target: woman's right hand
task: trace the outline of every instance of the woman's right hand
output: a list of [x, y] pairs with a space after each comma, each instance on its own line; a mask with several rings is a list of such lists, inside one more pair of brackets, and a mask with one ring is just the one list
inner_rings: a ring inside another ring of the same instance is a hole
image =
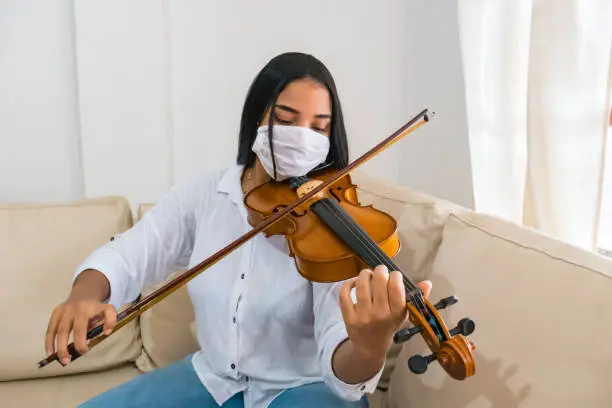
[[63, 365], [69, 364], [71, 358], [68, 347], [70, 333], [74, 331], [73, 340], [75, 348], [82, 356], [89, 351], [87, 335], [88, 330], [104, 322], [103, 330], [104, 334], [109, 335], [116, 324], [117, 316], [116, 310], [112, 305], [101, 302], [97, 300], [84, 298], [73, 294], [64, 302], [55, 308], [50, 318], [46, 335], [46, 349], [48, 356], [57, 351], [58, 358]]

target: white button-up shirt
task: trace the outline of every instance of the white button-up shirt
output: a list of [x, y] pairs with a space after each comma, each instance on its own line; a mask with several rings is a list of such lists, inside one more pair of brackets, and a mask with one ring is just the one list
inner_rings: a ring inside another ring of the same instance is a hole
[[[189, 282], [188, 290], [195, 312], [198, 341], [201, 349], [193, 357], [194, 368], [201, 381], [219, 405], [236, 393], [244, 391], [245, 408], [267, 407], [282, 390], [323, 380], [336, 393], [345, 399], [358, 400], [365, 393], [373, 393], [383, 369], [363, 384], [346, 384], [335, 375], [332, 366], [332, 356], [337, 346], [348, 337], [338, 300], [341, 283], [319, 283], [308, 281], [300, 275], [289, 253], [286, 238], [279, 236], [265, 237], [262, 232]], [[117, 308], [136, 299], [144, 287], [164, 281], [172, 272], [192, 267], [250, 230], [241, 187], [242, 166], [233, 166], [227, 169], [212, 171], [173, 188], [133, 227], [93, 252], [78, 268], [77, 273], [89, 268], [101, 271], [109, 279], [111, 291], [108, 302]]]

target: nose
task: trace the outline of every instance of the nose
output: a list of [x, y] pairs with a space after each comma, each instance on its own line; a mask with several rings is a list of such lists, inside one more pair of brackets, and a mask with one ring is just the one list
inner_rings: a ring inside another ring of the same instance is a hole
[[310, 127], [311, 125], [311, 121], [306, 117], [299, 117], [296, 122], [296, 125], [302, 127]]

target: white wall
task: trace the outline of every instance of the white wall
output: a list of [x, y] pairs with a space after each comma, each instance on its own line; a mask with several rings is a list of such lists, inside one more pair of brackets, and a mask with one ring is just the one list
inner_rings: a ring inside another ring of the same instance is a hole
[[[43, 114], [54, 123], [43, 124], [46, 129], [64, 127], [46, 138], [53, 148], [42, 148], [54, 163], [63, 165], [60, 177], [72, 176], [70, 194], [59, 195], [38, 188], [45, 183], [26, 184], [23, 179], [47, 170], [44, 166], [28, 167], [28, 174], [15, 179], [2, 178], [0, 202], [19, 196], [28, 200], [62, 199], [82, 195], [89, 197], [120, 193], [136, 203], [157, 199], [169, 186], [209, 167], [233, 163], [241, 108], [247, 89], [257, 71], [273, 56], [283, 51], [298, 50], [313, 53], [327, 64], [336, 79], [347, 120], [352, 158], [359, 156], [427, 106], [437, 112], [436, 119], [362, 167], [374, 175], [456, 201], [469, 206], [472, 201], [456, 12], [456, 5], [432, 6], [422, 0], [362, 1], [311, 1], [303, 8], [278, 0], [251, 2], [215, 2], [214, 9], [204, 1], [135, 0], [128, 2], [97, 2], [74, 0], [74, 26], [71, 21], [71, 1], [53, 1], [58, 14], [56, 26], [46, 20], [46, 41], [63, 39], [65, 47], [41, 64], [40, 39], [28, 40], [27, 34], [41, 29], [23, 27], [28, 17], [22, 0], [9, 0], [11, 12], [2, 14], [1, 35], [12, 26], [21, 36], [0, 37], [14, 54], [25, 53], [28, 57], [0, 66], [0, 78], [11, 85], [12, 94], [22, 97], [29, 91], [34, 98], [42, 99], [45, 86], [59, 92], [52, 106], [45, 106]], [[18, 155], [0, 153], [16, 159], [0, 162], [0, 174], [19, 172], [29, 164], [21, 140], [32, 125], [27, 107], [17, 106], [19, 115], [7, 123], [0, 120], [0, 144]], [[38, 59], [32, 68], [38, 76], [45, 71], [43, 88], [29, 86], [23, 74], [30, 57]], [[1, 96], [0, 112], [13, 103]], [[34, 132], [38, 147], [45, 143], [38, 132]], [[75, 48], [70, 49], [72, 31], [76, 32]], [[58, 67], [51, 75], [46, 68], [53, 63]], [[83, 166], [78, 168], [78, 160], [82, 145]], [[35, 7], [48, 21], [52, 15]], [[73, 125], [68, 133], [62, 119]], [[78, 82], [78, 99], [74, 94]]]
[[83, 196], [82, 174], [80, 167], [79, 123], [76, 82], [72, 7], [68, 1], [52, 0], [41, 2], [18, 0], [3, 0], [0, 4], [0, 202], [35, 201], [42, 199], [59, 201], [77, 199]]
[[132, 0], [125, 2], [96, 2], [76, 0], [75, 5], [79, 91], [81, 114], [85, 188], [86, 196], [92, 197], [114, 194], [126, 196], [134, 203], [153, 200], [170, 187], [172, 156], [172, 131], [168, 118], [172, 109], [165, 84], [167, 59], [165, 48], [165, 14], [162, 0]]
[[[335, 1], [318, 0], [309, 2], [307, 7], [289, 9], [286, 1], [242, 2], [239, 6], [232, 2], [219, 2], [213, 14], [202, 2], [190, 1], [173, 4], [171, 8], [172, 48], [171, 52], [176, 156], [176, 174], [179, 179], [206, 166], [233, 162], [235, 155], [235, 145], [242, 104], [248, 88], [257, 71], [273, 56], [284, 51], [299, 50], [312, 53], [326, 63], [336, 79], [347, 120], [353, 157], [362, 153], [408, 119], [412, 112], [406, 112], [403, 91], [405, 40], [405, 8], [403, 1], [388, 1], [383, 8], [376, 2]], [[388, 150], [383, 160], [368, 166], [373, 172], [397, 180], [399, 150]]]
[[403, 142], [401, 154], [400, 179], [402, 184], [455, 202], [473, 209], [472, 175], [470, 163], [470, 152], [458, 18], [458, 9], [457, 2], [434, 2], [423, 0], [411, 0], [405, 23], [408, 28], [404, 46], [408, 52], [405, 72], [408, 80], [404, 91], [407, 99], [406, 108], [408, 112], [428, 108], [436, 113], [433, 120], [425, 127], [412, 134]]

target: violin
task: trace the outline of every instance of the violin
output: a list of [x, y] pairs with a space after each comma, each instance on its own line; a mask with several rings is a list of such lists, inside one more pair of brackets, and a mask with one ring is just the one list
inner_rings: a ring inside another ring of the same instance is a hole
[[[296, 177], [283, 182], [267, 182], [251, 190], [244, 199], [249, 222], [253, 229], [200, 263], [118, 314], [115, 332], [158, 302], [258, 234], [285, 236], [299, 273], [306, 279], [316, 282], [337, 282], [356, 277], [362, 269], [385, 265], [389, 271], [402, 272], [411, 327], [400, 330], [394, 336], [394, 343], [402, 343], [419, 333], [433, 354], [427, 356], [415, 355], [409, 359], [408, 365], [413, 374], [425, 373], [429, 364], [435, 361], [454, 379], [463, 380], [475, 374], [475, 365], [472, 353], [475, 347], [466, 337], [474, 331], [475, 323], [469, 318], [461, 319], [456, 328], [449, 330], [438, 311], [458, 302], [455, 296], [446, 297], [433, 305], [423, 296], [423, 292], [405, 275], [392, 259], [401, 250], [396, 220], [388, 214], [369, 206], [359, 204], [356, 185], [352, 183], [349, 173], [379, 152], [387, 148], [406, 135], [429, 121], [430, 113], [425, 109], [387, 138], [342, 170], [317, 170], [307, 177]], [[110, 335], [102, 334], [102, 324], [88, 331], [89, 349]], [[68, 347], [72, 361], [80, 356], [72, 342]], [[41, 368], [58, 358], [54, 354], [38, 363]]]

